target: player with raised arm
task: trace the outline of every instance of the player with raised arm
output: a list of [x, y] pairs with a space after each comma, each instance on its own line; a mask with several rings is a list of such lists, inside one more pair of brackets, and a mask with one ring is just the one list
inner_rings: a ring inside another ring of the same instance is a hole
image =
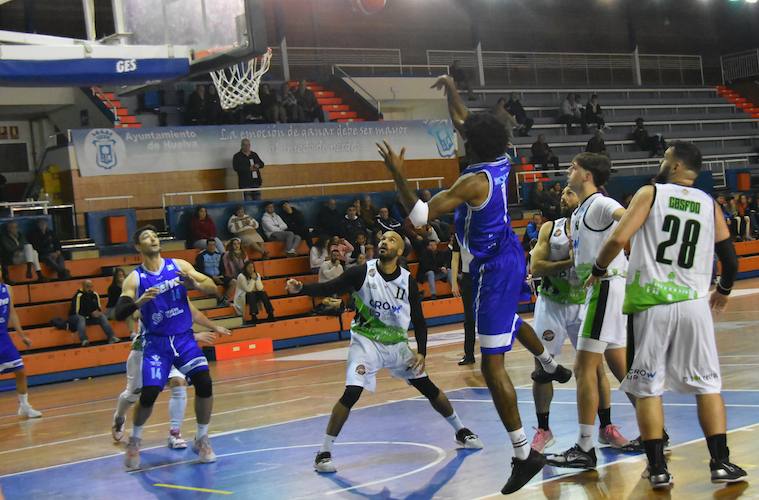
[[[333, 408], [322, 445], [315, 459], [314, 467], [317, 472], [328, 473], [336, 472], [331, 453], [334, 442], [364, 389], [374, 392], [376, 385], [376, 373], [386, 367], [394, 377], [405, 380], [427, 398], [435, 410], [442, 415], [454, 430], [457, 443], [464, 448], [477, 449], [484, 447], [477, 435], [464, 426], [445, 394], [433, 383], [425, 372], [425, 362], [427, 342], [427, 329], [421, 306], [416, 280], [397, 263], [404, 250], [404, 239], [393, 230], [383, 234], [378, 246], [378, 257], [363, 265], [350, 268], [339, 277], [324, 283], [304, 284], [294, 279], [288, 279], [286, 286], [288, 293], [301, 293], [312, 296], [327, 296], [353, 291], [356, 313], [351, 325], [351, 339], [347, 363], [346, 385], [343, 395]], [[408, 327], [413, 320], [418, 352], [409, 348]]]
[[[132, 348], [126, 362], [126, 374], [127, 382], [125, 390], [119, 395], [112, 425], [112, 436], [115, 442], [121, 442], [125, 436], [126, 412], [138, 400], [142, 387], [142, 370], [144, 339], [143, 332], [139, 331], [134, 336], [132, 343]], [[176, 367], [172, 366], [170, 371], [168, 384], [171, 392], [169, 403], [169, 413], [170, 427], [167, 442], [168, 447], [172, 449], [183, 449], [187, 447], [187, 443], [181, 436], [181, 425], [184, 419], [187, 395], [187, 379]], [[218, 335], [231, 335], [230, 331], [223, 327], [215, 325], [200, 311], [190, 303], [194, 323], [207, 327], [209, 331], [194, 333], [195, 342], [206, 344], [212, 344]], [[135, 317], [140, 314], [135, 312]]]
[[507, 209], [508, 178], [511, 168], [506, 152], [508, 141], [506, 130], [497, 118], [487, 113], [470, 113], [461, 99], [451, 77], [440, 77], [432, 87], [445, 88], [451, 120], [467, 141], [467, 154], [478, 162], [467, 167], [451, 188], [438, 193], [428, 202], [422, 202], [410, 188], [402, 172], [405, 147], [397, 155], [386, 141], [377, 147], [398, 188], [401, 200], [409, 211], [409, 219], [414, 226], [422, 226], [446, 213], [455, 211], [456, 233], [460, 243], [473, 257], [470, 267], [473, 295], [472, 299], [476, 331], [479, 337], [482, 356], [481, 369], [500, 417], [509, 434], [514, 450], [511, 475], [501, 491], [505, 494], [516, 492], [543, 468], [545, 460], [542, 454], [530, 448], [520, 417], [514, 387], [504, 367], [504, 353], [510, 351], [515, 336], [537, 357], [546, 372], [562, 383], [569, 380], [571, 372], [558, 364], [545, 349], [530, 326], [517, 315], [517, 307], [526, 285], [526, 270], [525, 255], [518, 238], [512, 230]]
[[[702, 166], [701, 153], [694, 144], [676, 140], [666, 151], [655, 185], [642, 187], [634, 196], [626, 213], [597, 256], [587, 283], [594, 286], [607, 273], [615, 257], [627, 243], [632, 241], [624, 307], [634, 339], [634, 355], [622, 389], [637, 396], [637, 418], [648, 463], [645, 474], [654, 488], [667, 488], [673, 483], [664, 458], [663, 412], [661, 396], [665, 388], [696, 395], [699, 420], [706, 439], [710, 457], [711, 482], [728, 483], [745, 480], [746, 471], [730, 462], [726, 438], [726, 416], [721, 391], [720, 368], [711, 309], [718, 313], [725, 308], [738, 268], [734, 246], [720, 208], [713, 199], [694, 185]], [[715, 251], [722, 266], [722, 274], [715, 290], [708, 296]]]
[[216, 294], [216, 286], [210, 278], [194, 269], [188, 262], [178, 259], [163, 259], [160, 254], [160, 241], [154, 227], [145, 225], [134, 234], [133, 241], [141, 256], [142, 263], [124, 281], [122, 293], [116, 307], [116, 320], [123, 320], [139, 309], [145, 337], [142, 372], [143, 383], [139, 401], [135, 408], [132, 432], [125, 455], [125, 466], [129, 471], [140, 467], [139, 449], [144, 425], [151, 413], [153, 405], [168, 379], [171, 366], [177, 367], [181, 373], [190, 378], [195, 390], [195, 407], [197, 430], [193, 448], [202, 463], [214, 462], [216, 458], [208, 438], [208, 427], [212, 411], [212, 384], [207, 361], [193, 336], [193, 317], [187, 294], [188, 289], [196, 288], [209, 295]]

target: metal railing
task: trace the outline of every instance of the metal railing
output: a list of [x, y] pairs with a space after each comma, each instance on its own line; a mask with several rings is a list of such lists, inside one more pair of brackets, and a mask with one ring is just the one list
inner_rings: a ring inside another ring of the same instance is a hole
[[720, 57], [720, 61], [722, 73], [722, 82], [727, 83], [744, 78], [759, 76], [759, 48], [736, 53], [728, 54]]
[[[272, 60], [270, 71], [274, 74], [290, 74], [292, 79], [307, 78], [315, 79], [315, 73], [326, 76], [333, 64], [370, 64], [379, 65], [383, 64], [402, 65], [401, 49], [369, 48], [325, 47], [308, 47], [286, 46], [286, 58], [281, 57], [281, 48], [273, 47], [274, 56]], [[286, 59], [287, 68], [283, 68], [283, 63]]]
[[132, 195], [118, 195], [114, 196], [110, 196], [94, 197], [84, 198], [83, 201], [87, 203], [103, 201], [107, 201], [126, 200], [126, 208], [130, 208], [130, 201], [135, 197]]
[[378, 113], [381, 113], [381, 101], [362, 86], [346, 72], [342, 68], [340, 65], [332, 65], [332, 72], [333, 76], [337, 72], [338, 75], [348, 80], [356, 93], [364, 99], [376, 109]]
[[350, 70], [351, 76], [358, 77], [372, 77], [376, 76], [387, 77], [397, 76], [406, 77], [435, 77], [449, 73], [449, 66], [445, 65], [431, 65], [387, 64], [345, 64], [342, 63], [333, 65], [331, 73], [335, 74], [335, 70], [341, 71], [346, 75]]

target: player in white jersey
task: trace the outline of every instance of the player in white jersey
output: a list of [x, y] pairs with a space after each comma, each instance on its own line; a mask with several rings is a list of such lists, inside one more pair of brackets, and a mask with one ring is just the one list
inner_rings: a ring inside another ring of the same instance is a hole
[[[114, 414], [112, 428], [112, 437], [115, 442], [121, 442], [125, 437], [126, 412], [138, 400], [142, 387], [142, 368], [144, 341], [143, 332], [133, 332], [132, 346], [126, 364], [126, 375], [127, 381], [125, 389], [118, 397], [116, 410]], [[187, 449], [187, 443], [181, 434], [181, 425], [184, 419], [187, 396], [187, 379], [177, 368], [172, 366], [169, 375], [168, 385], [171, 391], [169, 403], [169, 416], [170, 424], [167, 446], [172, 449]], [[199, 332], [194, 334], [195, 340], [200, 343], [212, 344], [218, 335], [231, 335], [230, 331], [223, 327], [215, 325], [199, 310], [190, 304], [194, 323], [207, 327], [211, 330], [207, 332]], [[138, 321], [139, 312], [134, 314]], [[136, 321], [137, 325], [141, 326], [140, 322]]]
[[[580, 430], [576, 445], [560, 454], [547, 457], [549, 464], [562, 467], [591, 469], [595, 468], [597, 461], [593, 436], [595, 420], [599, 407], [599, 387], [598, 372], [605, 359], [614, 376], [621, 381], [627, 372], [626, 359], [626, 319], [622, 312], [626, 272], [628, 263], [624, 253], [620, 251], [614, 257], [604, 278], [588, 290], [582, 313], [582, 323], [578, 340], [574, 371], [577, 385], [577, 409]], [[605, 155], [590, 153], [581, 153], [574, 158], [568, 170], [568, 185], [578, 195], [579, 205], [572, 215], [570, 230], [572, 239], [575, 271], [581, 283], [588, 278], [594, 261], [604, 241], [617, 224], [625, 210], [618, 202], [602, 194], [598, 189], [608, 181], [611, 170], [610, 160]], [[611, 436], [599, 435], [599, 442], [621, 448], [628, 443], [617, 431]]]
[[[530, 264], [533, 276], [541, 277], [542, 281], [535, 306], [533, 327], [548, 351], [554, 357], [558, 356], [567, 337], [576, 350], [581, 321], [581, 309], [585, 301], [586, 292], [574, 270], [574, 262], [569, 233], [569, 217], [579, 204], [577, 196], [568, 185], [563, 190], [560, 203], [562, 218], [543, 224], [540, 231], [537, 244], [531, 252]], [[538, 424], [531, 447], [540, 452], [554, 443], [554, 438], [549, 426], [549, 411], [553, 393], [552, 380], [537, 362], [536, 369], [532, 374], [534, 399]], [[619, 447], [628, 442], [611, 421], [611, 410], [610, 387], [602, 362], [597, 369], [599, 396], [599, 435], [602, 441]]]
[[[661, 396], [665, 389], [696, 395], [699, 419], [709, 448], [711, 477], [713, 483], [727, 483], [745, 480], [746, 472], [730, 462], [726, 439], [725, 407], [721, 395], [721, 375], [710, 308], [719, 313], [725, 306], [737, 273], [737, 260], [730, 234], [719, 207], [712, 198], [693, 186], [702, 165], [701, 153], [695, 145], [677, 140], [666, 150], [655, 186], [645, 186], [636, 193], [627, 212], [598, 255], [589, 283], [595, 282], [622, 248], [631, 240], [630, 263], [624, 307], [634, 339], [632, 363], [621, 389], [638, 396], [637, 417], [648, 462], [645, 474], [654, 488], [668, 487], [673, 483], [665, 462], [662, 430], [664, 419]], [[709, 295], [715, 249], [722, 266], [722, 274], [715, 290]]]
[[[464, 448], [478, 449], [483, 447], [479, 437], [464, 426], [444, 393], [432, 382], [424, 371], [427, 339], [427, 331], [416, 282], [407, 270], [399, 266], [398, 259], [404, 252], [403, 238], [393, 230], [384, 234], [378, 245], [378, 259], [369, 261], [364, 265], [351, 268], [339, 277], [324, 283], [304, 284], [294, 279], [287, 280], [288, 293], [302, 293], [313, 296], [327, 296], [352, 290], [357, 312], [351, 324], [351, 342], [348, 355], [345, 392], [333, 408], [323, 443], [315, 459], [314, 467], [317, 472], [328, 473], [337, 472], [331, 457], [332, 446], [363, 390], [375, 391], [376, 385], [376, 373], [386, 367], [394, 377], [403, 379], [422, 393], [454, 429], [457, 443]], [[413, 320], [417, 348], [416, 353], [409, 346], [407, 329]]]

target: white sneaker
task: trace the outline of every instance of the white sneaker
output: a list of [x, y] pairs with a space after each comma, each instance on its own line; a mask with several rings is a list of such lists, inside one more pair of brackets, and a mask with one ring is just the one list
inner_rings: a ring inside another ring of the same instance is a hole
[[140, 468], [140, 449], [141, 439], [130, 437], [126, 450], [124, 462], [125, 468], [129, 471], [136, 470]]
[[172, 430], [168, 437], [168, 447], [171, 449], [186, 449], [188, 446], [187, 441], [182, 438], [180, 432]]
[[457, 432], [456, 437], [456, 441], [458, 445], [466, 449], [482, 449], [484, 445], [477, 435], [467, 428], [462, 428]]
[[212, 448], [209, 440], [207, 435], [199, 439], [195, 438], [192, 449], [199, 457], [199, 461], [202, 463], [211, 463], [216, 461], [216, 456]]
[[336, 473], [336, 468], [332, 461], [331, 454], [330, 452], [319, 452], [316, 456], [314, 464], [314, 468], [316, 472], [323, 473]]
[[38, 418], [42, 416], [41, 412], [36, 410], [29, 405], [21, 405], [18, 410], [18, 415], [29, 418]]

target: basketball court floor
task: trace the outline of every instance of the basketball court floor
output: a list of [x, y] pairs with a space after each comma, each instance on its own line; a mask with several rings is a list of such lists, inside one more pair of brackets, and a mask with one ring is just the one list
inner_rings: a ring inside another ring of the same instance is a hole
[[[364, 393], [333, 449], [338, 474], [318, 476], [311, 467], [332, 407], [343, 391], [346, 342], [279, 351], [273, 355], [212, 364], [216, 384], [212, 442], [219, 459], [215, 464], [200, 465], [192, 452], [166, 449], [168, 394], [162, 394], [144, 433], [141, 471], [126, 473], [122, 467], [122, 447], [111, 443], [110, 424], [116, 397], [124, 386], [123, 374], [33, 388], [29, 399], [45, 414], [40, 420], [24, 421], [15, 416], [15, 393], [0, 394], [0, 485], [6, 498], [207, 498], [228, 496], [269, 499], [318, 498], [444, 498], [459, 499], [496, 498], [509, 473], [511, 448], [477, 367], [457, 367], [463, 337], [460, 324], [432, 328], [427, 365], [431, 379], [445, 390], [465, 424], [481, 436], [485, 450], [457, 450], [451, 428], [415, 390], [381, 372], [376, 394]], [[733, 461], [747, 469], [750, 482], [726, 487], [709, 483], [708, 454], [698, 424], [694, 399], [673, 394], [665, 395], [665, 413], [673, 447], [669, 462], [676, 486], [669, 492], [654, 494], [640, 475], [645, 465], [643, 456], [601, 448], [597, 471], [579, 472], [548, 467], [514, 498], [721, 498], [759, 498], [759, 489], [751, 484], [759, 470], [756, 447], [759, 425], [759, 346], [755, 340], [759, 316], [759, 279], [740, 281], [728, 308], [717, 320], [718, 341], [728, 415], [729, 444]], [[556, 391], [550, 421], [558, 442], [547, 451], [562, 451], [577, 438], [574, 381]], [[530, 438], [536, 422], [529, 378], [533, 360], [519, 344], [507, 358], [507, 366], [518, 389], [520, 411]], [[629, 439], [637, 435], [634, 412], [622, 393], [613, 391], [612, 419]], [[195, 427], [190, 389], [184, 435], [191, 439]], [[573, 353], [567, 345], [559, 361], [571, 366]]]

